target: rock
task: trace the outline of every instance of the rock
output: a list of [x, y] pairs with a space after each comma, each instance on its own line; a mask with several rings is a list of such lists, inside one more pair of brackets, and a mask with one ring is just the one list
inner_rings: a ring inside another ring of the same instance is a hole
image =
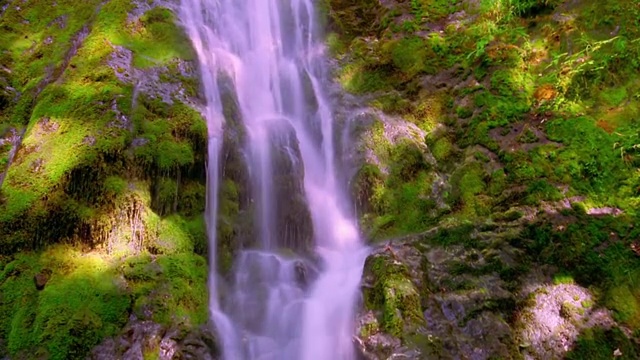
[[557, 285], [541, 285], [535, 288], [529, 295], [529, 306], [521, 311], [515, 325], [522, 343], [528, 345], [522, 351], [527, 356], [537, 358], [562, 358], [572, 347], [582, 330], [594, 327], [609, 329], [615, 325], [610, 312], [593, 306], [595, 302], [590, 290], [574, 284], [559, 284]]
[[48, 269], [43, 269], [41, 272], [37, 273], [34, 277], [34, 282], [37, 290], [42, 290], [44, 289], [46, 284], [49, 280], [52, 273], [52, 271]]
[[95, 347], [88, 358], [94, 360], [110, 360], [114, 359], [133, 360], [143, 360], [151, 354], [155, 354], [159, 360], [215, 360], [220, 359], [220, 355], [215, 334], [206, 325], [198, 328], [190, 328], [182, 326], [167, 327], [151, 321], [141, 321], [133, 316], [118, 337], [105, 340], [100, 346]]
[[[431, 231], [419, 236], [414, 236], [380, 245], [375, 249], [367, 260], [363, 277], [365, 309], [358, 317], [358, 341], [360, 349], [366, 359], [386, 359], [395, 357], [415, 359], [422, 358], [465, 358], [469, 359], [512, 358], [512, 351], [516, 348], [513, 329], [506, 321], [515, 307], [515, 295], [505, 289], [506, 284], [495, 272], [486, 270], [492, 253], [455, 245], [443, 246], [431, 242], [437, 235], [437, 231]], [[492, 244], [498, 234], [489, 235], [483, 233], [482, 240]], [[371, 294], [379, 293], [382, 284], [383, 299], [372, 297], [383, 303], [372, 302]], [[409, 304], [413, 304], [419, 316], [408, 315]], [[383, 310], [391, 304], [399, 311], [393, 313]], [[402, 327], [389, 326], [390, 320], [394, 325], [401, 321]], [[402, 301], [397, 306], [392, 301]]]

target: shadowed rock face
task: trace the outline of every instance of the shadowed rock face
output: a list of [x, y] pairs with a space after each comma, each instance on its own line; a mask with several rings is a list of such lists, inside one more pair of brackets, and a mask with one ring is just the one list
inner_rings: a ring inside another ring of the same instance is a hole
[[[287, 248], [303, 254], [309, 252], [312, 246], [313, 226], [305, 197], [304, 182], [304, 169], [297, 136], [294, 129], [286, 119], [274, 119], [274, 124], [269, 130], [268, 138], [270, 143], [271, 163], [273, 182], [273, 198], [276, 206], [269, 215], [274, 221], [275, 247]], [[233, 183], [237, 191], [235, 198], [226, 200], [235, 202], [237, 209], [237, 214], [225, 213], [223, 204], [221, 221], [231, 222], [234, 230], [234, 236], [230, 237], [224, 235], [219, 238], [223, 243], [227, 241], [232, 249], [255, 246], [258, 242], [255, 226], [250, 224], [246, 219], [254, 217], [259, 184], [251, 184], [251, 170], [247, 161], [247, 153], [243, 150], [247, 137], [247, 130], [242, 121], [233, 84], [225, 78], [221, 78], [220, 83], [225, 119], [225, 129], [222, 160], [222, 176]]]
[[277, 127], [273, 128], [269, 136], [271, 141], [273, 161], [272, 165], [273, 173], [274, 197], [276, 204], [274, 211], [276, 238], [277, 246], [288, 248], [304, 253], [310, 251], [312, 246], [313, 226], [305, 195], [304, 184], [304, 167], [294, 128], [287, 121], [280, 121]]

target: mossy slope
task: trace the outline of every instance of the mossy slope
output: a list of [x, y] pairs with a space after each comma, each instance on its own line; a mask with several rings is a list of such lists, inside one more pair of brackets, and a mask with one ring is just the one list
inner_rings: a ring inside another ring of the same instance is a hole
[[[193, 327], [207, 321], [206, 262], [206, 235], [204, 230], [206, 125], [200, 114], [191, 107], [197, 93], [197, 82], [187, 70], [194, 56], [170, 9], [123, 0], [91, 1], [31, 1], [9, 4], [0, 16], [0, 80], [4, 89], [0, 111], [0, 139], [24, 133], [16, 148], [5, 141], [0, 149], [4, 179], [0, 192], [0, 335], [0, 353], [6, 350], [11, 357], [64, 359], [82, 358], [105, 337], [117, 334], [133, 313], [137, 319], [150, 320], [168, 326]], [[43, 290], [36, 290], [35, 275], [48, 279]], [[117, 61], [124, 48], [133, 55], [129, 62]], [[17, 149], [10, 165], [7, 155]], [[138, 89], [136, 83], [153, 84]]]
[[[518, 288], [522, 274], [536, 269], [542, 263], [575, 278], [579, 284], [596, 290], [598, 306], [613, 310], [616, 319], [637, 342], [638, 283], [634, 274], [640, 263], [636, 229], [640, 201], [640, 78], [640, 35], [638, 24], [640, 9], [631, 1], [418, 1], [384, 1], [372, 26], [365, 34], [344, 30], [359, 24], [343, 14], [329, 11], [335, 30], [328, 38], [330, 49], [341, 65], [335, 75], [347, 91], [360, 95], [385, 115], [365, 132], [363, 144], [367, 162], [358, 173], [354, 188], [359, 203], [364, 204], [363, 225], [374, 240], [423, 232], [436, 225], [444, 229], [466, 227], [482, 232], [483, 227], [515, 229], [510, 243], [517, 249], [522, 267], [497, 268], [510, 282], [510, 292]], [[599, 330], [585, 333], [570, 358], [596, 347], [604, 355], [603, 338], [617, 338], [617, 331]], [[412, 145], [393, 139], [393, 122], [401, 119], [425, 133], [424, 144], [415, 144], [415, 135], [406, 137]], [[461, 243], [473, 249], [479, 244], [463, 236], [444, 236], [446, 249]], [[623, 355], [637, 354], [637, 348]]]

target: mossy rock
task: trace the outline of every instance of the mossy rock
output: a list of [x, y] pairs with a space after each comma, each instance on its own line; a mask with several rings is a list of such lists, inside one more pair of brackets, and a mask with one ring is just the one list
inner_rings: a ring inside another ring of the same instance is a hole
[[421, 306], [420, 292], [411, 279], [407, 265], [384, 255], [372, 255], [365, 261], [365, 277], [370, 276], [373, 280], [373, 287], [365, 290], [365, 309], [374, 310], [377, 314], [381, 329], [385, 332], [395, 337], [404, 338], [406, 334], [410, 333], [420, 326], [424, 324]]
[[341, 32], [350, 36], [355, 36], [375, 33], [379, 28], [381, 19], [385, 9], [378, 0], [367, 0], [363, 1], [351, 0], [325, 0], [329, 9], [329, 15]]

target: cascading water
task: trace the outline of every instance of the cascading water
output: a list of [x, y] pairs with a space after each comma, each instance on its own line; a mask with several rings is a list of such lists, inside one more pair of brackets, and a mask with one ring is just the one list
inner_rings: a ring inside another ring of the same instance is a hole
[[[209, 128], [207, 225], [210, 242], [210, 310], [222, 342], [224, 359], [272, 359], [347, 360], [355, 357], [352, 343], [354, 312], [366, 250], [361, 241], [345, 190], [346, 185], [337, 174], [340, 166], [333, 141], [339, 129], [335, 129], [331, 108], [323, 90], [324, 69], [323, 46], [319, 39], [312, 0], [182, 0], [180, 16], [199, 58], [203, 85], [207, 103], [205, 114]], [[224, 118], [221, 83], [231, 81], [246, 134], [245, 156], [251, 179], [258, 248], [239, 252], [236, 259], [232, 288], [221, 302], [218, 298], [216, 275], [216, 222], [220, 156]], [[283, 248], [302, 250], [309, 248], [305, 229], [313, 233], [314, 248], [321, 261], [319, 274], [311, 280], [311, 266], [300, 258], [286, 258], [277, 254]], [[310, 222], [289, 220], [282, 215], [301, 205], [293, 214], [301, 219], [310, 218]]]

